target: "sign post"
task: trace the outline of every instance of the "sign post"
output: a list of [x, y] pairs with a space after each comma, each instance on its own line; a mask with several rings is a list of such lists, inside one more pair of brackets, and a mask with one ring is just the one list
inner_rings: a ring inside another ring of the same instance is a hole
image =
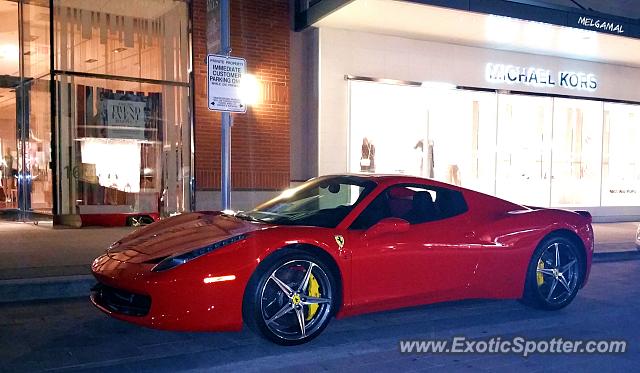
[[240, 79], [244, 73], [246, 64], [245, 60], [230, 57], [230, 7], [229, 0], [220, 0], [220, 55], [211, 55], [207, 56], [208, 79], [208, 110], [222, 111], [221, 124], [221, 210], [230, 209], [230, 186], [231, 112], [245, 112], [246, 109], [239, 98], [239, 91]]

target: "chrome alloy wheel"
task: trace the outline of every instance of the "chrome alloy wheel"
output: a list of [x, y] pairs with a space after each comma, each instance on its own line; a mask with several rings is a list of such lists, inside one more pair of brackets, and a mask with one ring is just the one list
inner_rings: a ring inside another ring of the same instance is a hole
[[323, 326], [331, 314], [333, 291], [329, 277], [322, 267], [310, 260], [292, 260], [283, 264], [271, 273], [265, 282], [260, 294], [260, 308], [263, 321], [269, 330], [280, 338], [291, 341], [304, 339], [315, 332]]
[[562, 242], [554, 242], [545, 248], [538, 260], [537, 267], [537, 279], [538, 291], [541, 297], [550, 305], [559, 305], [572, 296], [577, 289], [579, 278], [579, 262], [574, 252], [569, 246]]

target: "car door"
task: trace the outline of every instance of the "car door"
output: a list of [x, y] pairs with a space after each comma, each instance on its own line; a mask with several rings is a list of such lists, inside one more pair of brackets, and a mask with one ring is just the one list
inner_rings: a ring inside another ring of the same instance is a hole
[[[464, 298], [467, 290], [471, 288], [475, 270], [478, 262], [477, 256], [468, 243], [472, 235], [466, 214], [467, 207], [460, 192], [439, 187], [411, 184], [390, 187], [379, 195], [350, 226], [354, 232], [350, 236], [361, 241], [354, 248], [352, 254], [352, 302], [355, 307], [362, 306], [371, 309], [384, 309], [445, 300]], [[397, 230], [387, 229], [382, 233], [376, 231], [376, 226], [390, 218], [407, 220], [408, 226]]]

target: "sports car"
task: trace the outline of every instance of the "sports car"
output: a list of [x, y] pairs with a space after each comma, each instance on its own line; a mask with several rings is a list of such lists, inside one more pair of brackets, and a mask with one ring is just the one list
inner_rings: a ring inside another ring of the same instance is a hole
[[240, 330], [244, 324], [275, 343], [289, 345], [304, 343], [319, 335], [331, 319], [404, 307], [471, 298], [519, 299], [525, 304], [548, 310], [559, 309], [569, 304], [588, 279], [594, 245], [590, 213], [523, 206], [474, 191], [428, 179], [404, 176], [347, 174], [314, 178], [247, 212], [224, 211], [184, 213], [149, 225], [112, 244], [92, 265], [92, 271], [98, 282], [91, 292], [92, 304], [115, 318], [151, 328], [191, 331], [219, 331]]

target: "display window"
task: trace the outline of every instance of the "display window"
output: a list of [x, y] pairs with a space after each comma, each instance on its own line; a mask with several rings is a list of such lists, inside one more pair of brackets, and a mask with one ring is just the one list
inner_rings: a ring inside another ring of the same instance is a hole
[[33, 2], [0, 0], [0, 13], [2, 17], [3, 25], [0, 37], [0, 209], [7, 209], [50, 214], [53, 203], [51, 162], [50, 89], [50, 67], [49, 8], [47, 2]]
[[640, 137], [640, 105], [622, 104], [590, 100], [475, 91], [458, 89], [448, 90], [425, 88], [418, 85], [404, 85], [352, 80], [350, 84], [350, 129], [349, 172], [405, 174], [426, 177], [500, 197], [520, 204], [557, 207], [640, 206], [640, 154], [636, 150]]
[[369, 82], [351, 81], [350, 172], [405, 174], [433, 178], [453, 184], [493, 193], [494, 185], [496, 98], [491, 93], [463, 91], [447, 91], [411, 86], [402, 86]]
[[550, 178], [551, 142], [553, 99], [549, 97], [535, 97], [520, 95], [498, 95], [498, 114], [496, 151], [497, 155], [496, 170], [496, 195], [511, 201], [536, 206], [548, 206], [550, 199]]
[[556, 98], [554, 101], [552, 165], [551, 206], [599, 206], [600, 200], [602, 141], [603, 102], [594, 101]]
[[54, 5], [56, 99], [59, 104], [55, 123], [59, 150], [57, 164], [60, 181], [58, 215], [79, 215], [88, 221], [97, 221], [96, 215], [127, 214], [135, 217], [167, 215], [188, 210], [190, 206], [191, 138], [189, 119], [189, 76], [190, 62], [188, 23], [188, 3], [184, 1], [143, 0], [135, 3], [117, 0], [102, 4], [93, 2], [85, 3], [69, 0], [55, 0]]
[[429, 167], [428, 172], [423, 172], [420, 176], [432, 177], [437, 180], [487, 193], [494, 193], [495, 183], [496, 101], [495, 94], [480, 92], [457, 90], [440, 91], [431, 89], [423, 89], [425, 100], [423, 104], [428, 108], [428, 129], [425, 146], [425, 158]]
[[420, 88], [367, 82], [351, 81], [351, 123], [357, 124], [350, 127], [350, 172], [382, 173], [421, 174], [423, 168], [427, 167], [423, 157], [424, 152], [421, 145], [426, 140], [427, 116], [420, 94]]
[[640, 205], [640, 152], [638, 152], [638, 144], [640, 144], [640, 105], [633, 105], [605, 103], [604, 108], [602, 179], [602, 206], [619, 206]]

